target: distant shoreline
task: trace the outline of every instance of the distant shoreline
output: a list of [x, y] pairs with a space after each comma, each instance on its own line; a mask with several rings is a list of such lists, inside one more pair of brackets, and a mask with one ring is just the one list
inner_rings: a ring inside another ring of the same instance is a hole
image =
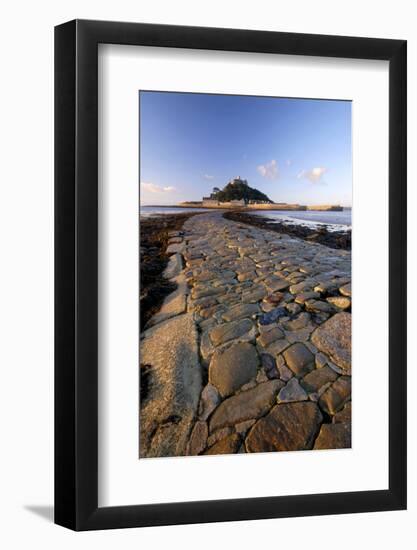
[[200, 202], [192, 203], [183, 203], [172, 205], [160, 205], [156, 204], [148, 205], [141, 205], [141, 207], [156, 208], [176, 208], [181, 209], [190, 208], [197, 209], [230, 210], [234, 210], [243, 212], [247, 211], [248, 212], [256, 210], [277, 211], [342, 211], [347, 209], [351, 209], [351, 207], [336, 205], [313, 205], [283, 204], [278, 203], [272, 204], [258, 204], [248, 205], [244, 207], [215, 205], [204, 205]]

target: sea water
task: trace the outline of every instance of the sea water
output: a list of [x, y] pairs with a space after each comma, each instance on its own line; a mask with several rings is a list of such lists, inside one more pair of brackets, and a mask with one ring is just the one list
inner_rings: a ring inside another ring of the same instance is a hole
[[[306, 210], [295, 211], [251, 210], [248, 213], [268, 218], [289, 225], [305, 225], [312, 228], [316, 228], [326, 225], [329, 231], [346, 231], [351, 229], [351, 218], [352, 210], [344, 207], [343, 211], [312, 211]], [[209, 212], [214, 209], [200, 208], [186, 208], [171, 206], [140, 206], [140, 216], [144, 218], [169, 214], [193, 212]]]
[[171, 206], [144, 206], [140, 205], [140, 216], [144, 218], [161, 215], [168, 214], [172, 214], [192, 212], [202, 212], [211, 211], [211, 209], [201, 208], [186, 208]]
[[313, 228], [317, 228], [325, 225], [329, 231], [346, 231], [351, 229], [352, 219], [352, 210], [349, 208], [344, 208], [343, 211], [315, 211], [311, 210], [301, 211], [254, 211], [250, 213], [274, 220], [289, 225], [304, 225]]

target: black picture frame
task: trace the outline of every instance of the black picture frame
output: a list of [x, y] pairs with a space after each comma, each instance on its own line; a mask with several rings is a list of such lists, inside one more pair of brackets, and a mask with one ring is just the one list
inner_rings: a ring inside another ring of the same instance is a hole
[[[97, 21], [74, 20], [55, 27], [55, 523], [76, 530], [86, 530], [256, 519], [394, 510], [406, 509], [406, 134], [406, 40], [396, 40], [210, 28], [205, 28]], [[389, 61], [389, 404], [389, 489], [383, 490], [160, 504], [110, 507], [98, 507], [98, 352], [97, 348], [98, 318], [98, 45], [102, 43], [314, 56], [382, 60]]]

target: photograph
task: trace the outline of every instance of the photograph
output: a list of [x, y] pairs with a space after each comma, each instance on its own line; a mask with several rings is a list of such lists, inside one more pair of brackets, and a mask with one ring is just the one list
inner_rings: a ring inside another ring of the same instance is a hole
[[140, 90], [139, 94], [140, 254], [140, 295], [139, 458], [336, 449], [351, 448], [351, 265], [352, 187], [351, 106], [350, 100], [265, 97]]

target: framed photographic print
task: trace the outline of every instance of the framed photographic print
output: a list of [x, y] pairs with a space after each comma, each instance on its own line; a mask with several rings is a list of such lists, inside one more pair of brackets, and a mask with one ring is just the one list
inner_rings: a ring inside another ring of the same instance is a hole
[[77, 20], [55, 27], [56, 356], [55, 367], [55, 522], [75, 530], [84, 530], [392, 510], [406, 508], [406, 41]]

